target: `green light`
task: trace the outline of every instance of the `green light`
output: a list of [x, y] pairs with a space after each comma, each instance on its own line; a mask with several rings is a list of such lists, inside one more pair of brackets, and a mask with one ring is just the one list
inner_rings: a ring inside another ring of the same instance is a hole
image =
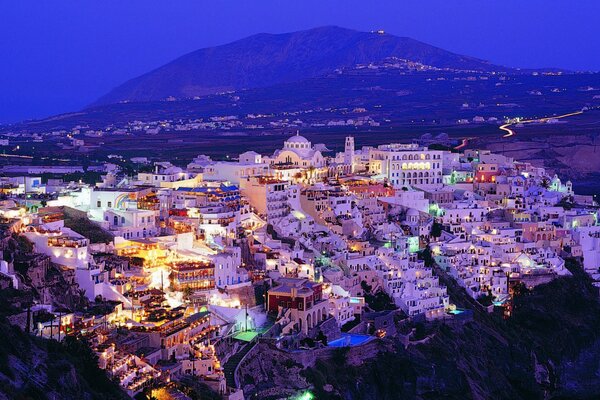
[[457, 180], [457, 174], [455, 170], [453, 170], [450, 177], [450, 184], [456, 184]]
[[417, 236], [413, 236], [408, 238], [408, 249], [410, 253], [415, 253], [419, 251], [419, 239]]
[[290, 399], [297, 400], [311, 400], [315, 398], [314, 394], [313, 394], [309, 391], [305, 391], [305, 392], [299, 395], [293, 397]]
[[442, 216], [443, 212], [443, 211], [439, 206], [437, 203], [433, 203], [429, 205], [429, 214], [434, 217], [438, 217]]

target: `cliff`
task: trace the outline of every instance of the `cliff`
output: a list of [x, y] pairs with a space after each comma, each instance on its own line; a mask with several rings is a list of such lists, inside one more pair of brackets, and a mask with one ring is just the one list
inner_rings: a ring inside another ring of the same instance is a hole
[[0, 399], [47, 399], [51, 400], [70, 399], [103, 399], [112, 400], [129, 398], [117, 385], [109, 380], [105, 372], [99, 369], [93, 353], [86, 345], [72, 338], [67, 338], [63, 344], [53, 341], [33, 337], [10, 325], [4, 317], [0, 317], [0, 385]]
[[[597, 378], [600, 362], [600, 305], [597, 291], [578, 267], [570, 263], [575, 272], [573, 277], [561, 278], [530, 291], [525, 290], [515, 298], [513, 316], [506, 321], [498, 314], [489, 315], [474, 309], [474, 318], [468, 322], [433, 323], [418, 327], [428, 339], [405, 347], [398, 338], [388, 338], [359, 347], [347, 349], [328, 349], [310, 353], [286, 353], [264, 344], [258, 347], [251, 360], [241, 367], [245, 393], [267, 399], [276, 399], [309, 390], [319, 399], [522, 399], [597, 398], [600, 394], [600, 383]], [[467, 298], [460, 295], [458, 286], [450, 289], [459, 303]]]

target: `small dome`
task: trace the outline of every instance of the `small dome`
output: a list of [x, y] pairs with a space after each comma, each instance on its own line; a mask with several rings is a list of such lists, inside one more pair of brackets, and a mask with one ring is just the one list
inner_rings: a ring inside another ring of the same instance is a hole
[[419, 216], [419, 211], [413, 208], [409, 208], [407, 212], [407, 217], [410, 216]]

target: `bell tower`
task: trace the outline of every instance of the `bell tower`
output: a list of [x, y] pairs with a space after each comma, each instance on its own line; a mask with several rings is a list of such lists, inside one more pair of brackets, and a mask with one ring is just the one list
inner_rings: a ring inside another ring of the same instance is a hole
[[354, 138], [350, 136], [348, 136], [345, 140], [344, 162], [344, 164], [352, 166], [351, 167], [351, 171], [354, 172], [354, 157], [355, 149]]

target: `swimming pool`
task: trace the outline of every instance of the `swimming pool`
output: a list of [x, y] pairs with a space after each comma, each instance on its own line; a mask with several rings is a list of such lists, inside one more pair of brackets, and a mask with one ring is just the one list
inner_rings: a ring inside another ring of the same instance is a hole
[[342, 336], [338, 339], [330, 341], [328, 344], [329, 347], [350, 347], [360, 345], [367, 342], [373, 338], [372, 336], [355, 334], [342, 334]]

